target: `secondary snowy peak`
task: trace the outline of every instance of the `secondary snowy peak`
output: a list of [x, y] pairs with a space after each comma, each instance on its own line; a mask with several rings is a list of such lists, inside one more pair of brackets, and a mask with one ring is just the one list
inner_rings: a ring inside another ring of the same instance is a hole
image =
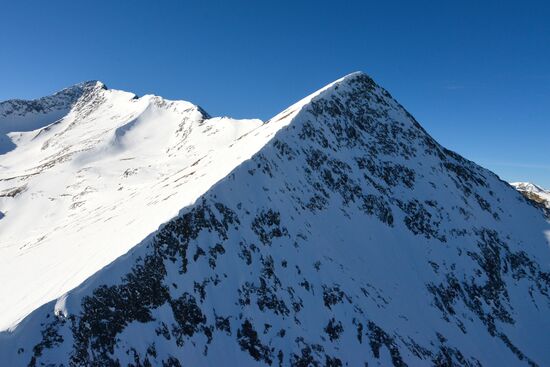
[[103, 83], [96, 81], [91, 81], [78, 84], [60, 91], [53, 95], [33, 100], [11, 100], [0, 102], [0, 155], [4, 154], [16, 148], [17, 144], [16, 139], [12, 137], [13, 133], [18, 132], [27, 132], [43, 128], [61, 119], [80, 103], [81, 104], [89, 103], [94, 97], [99, 95], [101, 91], [107, 89]]
[[101, 90], [107, 90], [106, 86], [101, 82], [97, 81], [88, 81], [71, 86], [60, 91], [52, 95], [33, 100], [23, 100], [17, 99], [0, 102], [0, 117], [6, 117], [11, 116], [12, 118], [17, 116], [21, 117], [30, 114], [46, 114], [54, 111], [61, 110], [66, 111], [72, 107], [80, 98], [96, 93]]
[[537, 185], [529, 182], [512, 182], [510, 184], [520, 191], [525, 191], [532, 192], [538, 194], [546, 194], [550, 193], [550, 191], [548, 191]]
[[[11, 365], [195, 365], [233, 365], [352, 366], [453, 366], [550, 365], [546, 334], [550, 327], [550, 281], [549, 224], [540, 213], [499, 177], [443, 147], [433, 140], [401, 105], [363, 73], [354, 73], [305, 98], [265, 123], [255, 121], [252, 129], [217, 143], [207, 158], [178, 162], [179, 172], [161, 177], [153, 163], [165, 154], [145, 163], [153, 165], [156, 175], [142, 176], [134, 183], [140, 187], [119, 198], [135, 205], [120, 211], [85, 212], [75, 225], [63, 229], [64, 249], [75, 247], [106, 251], [127, 249], [138, 242], [132, 234], [151, 221], [168, 213], [135, 198], [162, 192], [157, 201], [184, 209], [168, 221], [122, 256], [56, 300], [37, 308], [39, 301], [56, 295], [54, 291], [37, 300], [22, 299], [19, 303], [35, 310], [13, 331], [0, 334], [0, 359]], [[109, 150], [108, 159], [98, 154], [71, 161], [69, 167], [84, 162], [96, 173], [83, 187], [110, 177], [108, 186], [99, 188], [111, 205], [118, 190], [104, 191], [109, 187], [128, 186], [118, 174], [129, 167], [112, 165], [120, 157]], [[212, 146], [211, 129], [229, 122], [221, 119], [202, 131], [214, 118], [196, 124], [192, 152]], [[194, 178], [211, 175], [212, 167], [202, 163], [223, 161], [218, 176], [207, 179], [198, 191]], [[55, 280], [56, 290], [69, 289], [56, 272], [44, 276]], [[122, 150], [140, 140], [127, 134]], [[99, 240], [84, 230], [90, 226], [103, 237]], [[73, 238], [69, 235], [82, 220], [86, 222]], [[140, 225], [129, 228], [128, 220], [141, 220]], [[72, 260], [83, 266], [85, 257]], [[74, 269], [64, 269], [63, 274], [74, 274]], [[107, 227], [119, 217], [118, 226]], [[2, 294], [18, 291], [2, 289]], [[0, 224], [11, 216], [8, 211]]]

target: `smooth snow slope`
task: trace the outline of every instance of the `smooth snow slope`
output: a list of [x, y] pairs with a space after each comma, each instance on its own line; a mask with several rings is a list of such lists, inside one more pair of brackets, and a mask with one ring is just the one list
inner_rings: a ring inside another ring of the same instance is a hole
[[88, 82], [71, 87], [52, 96], [33, 101], [8, 101], [0, 104], [0, 156], [0, 275], [0, 279], [10, 279], [0, 283], [0, 330], [12, 327], [23, 317], [41, 305], [60, 296], [124, 253], [197, 198], [244, 160], [249, 158], [269, 140], [275, 132], [287, 123], [301, 104], [297, 104], [265, 126], [261, 120], [236, 120], [224, 117], [211, 118], [197, 106], [184, 101], [169, 101], [149, 94], [138, 99], [133, 93], [107, 89], [101, 82]]
[[0, 334], [0, 360], [14, 366], [27, 365], [104, 366], [108, 365], [161, 366], [277, 365], [310, 366], [539, 366], [549, 366], [548, 332], [550, 328], [550, 252], [548, 238], [550, 226], [541, 213], [499, 177], [437, 144], [391, 96], [364, 74], [352, 74], [254, 130], [266, 139], [263, 147], [145, 240], [66, 295], [37, 309], [12, 332]]

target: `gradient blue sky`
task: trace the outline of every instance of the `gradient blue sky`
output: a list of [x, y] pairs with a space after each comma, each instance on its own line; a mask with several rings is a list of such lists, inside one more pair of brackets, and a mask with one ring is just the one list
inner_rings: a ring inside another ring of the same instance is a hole
[[84, 80], [99, 79], [112, 88], [128, 90], [140, 94], [153, 93], [171, 99], [184, 99], [200, 105], [213, 115], [268, 118], [309, 93], [346, 74], [358, 70], [367, 72], [413, 114], [426, 129], [443, 145], [494, 171], [507, 181], [530, 180], [550, 189], [550, 2], [546, 1], [254, 1], [57, 1], [3, 1], [0, 6], [0, 99], [39, 97]]

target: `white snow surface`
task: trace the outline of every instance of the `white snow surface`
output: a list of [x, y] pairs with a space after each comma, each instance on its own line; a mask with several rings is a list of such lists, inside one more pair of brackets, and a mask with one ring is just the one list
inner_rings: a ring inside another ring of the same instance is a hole
[[[133, 93], [107, 89], [102, 82], [88, 82], [71, 87], [51, 97], [29, 102], [45, 109], [27, 111], [26, 101], [0, 103], [0, 137], [3, 133], [11, 140], [3, 145], [5, 153], [0, 158], [0, 279], [11, 279], [0, 284], [0, 308], [0, 330], [12, 328], [25, 316], [41, 305], [60, 296], [127, 251], [166, 221], [176, 215], [181, 208], [193, 203], [196, 199], [243, 161], [251, 157], [320, 90], [275, 116], [268, 125], [257, 119], [238, 120], [225, 117], [210, 118], [197, 106], [185, 101], [171, 101], [149, 94], [138, 99]], [[74, 102], [64, 96], [78, 96]]]

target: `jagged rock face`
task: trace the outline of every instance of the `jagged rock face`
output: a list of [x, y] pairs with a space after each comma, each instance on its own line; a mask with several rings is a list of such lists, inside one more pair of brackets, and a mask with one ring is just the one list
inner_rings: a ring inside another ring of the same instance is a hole
[[[118, 366], [251, 365], [334, 366], [445, 366], [548, 365], [550, 361], [546, 338], [550, 325], [550, 253], [544, 231], [550, 230], [545, 218], [513, 189], [490, 172], [439, 146], [391, 96], [364, 74], [353, 74], [325, 89], [293, 113], [290, 123], [279, 130], [265, 146], [139, 245], [62, 298], [36, 310], [11, 334], [5, 333], [0, 340], [0, 357], [13, 365]], [[276, 124], [286, 111], [265, 125]]]

